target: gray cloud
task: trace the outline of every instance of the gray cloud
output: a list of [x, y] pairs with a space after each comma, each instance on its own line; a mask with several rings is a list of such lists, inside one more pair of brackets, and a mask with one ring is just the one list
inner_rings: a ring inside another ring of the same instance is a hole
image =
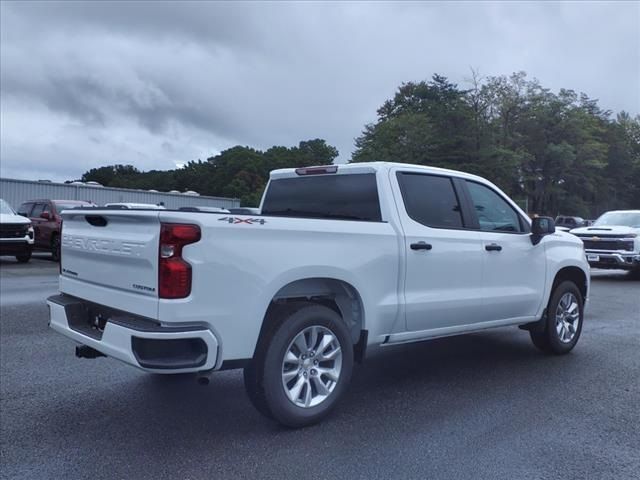
[[404, 81], [425, 79], [438, 72], [462, 84], [473, 66], [488, 76], [524, 70], [554, 90], [571, 88], [599, 99], [603, 108], [640, 113], [640, 3], [609, 3], [339, 3], [101, 2], [1, 2], [0, 55], [1, 114], [0, 172], [3, 176], [63, 178], [76, 177], [89, 168], [106, 163], [133, 163], [140, 168], [172, 168], [175, 163], [208, 156], [238, 143], [265, 149], [274, 144], [294, 145], [301, 139], [321, 137], [338, 147], [345, 162], [364, 124], [375, 120], [375, 110]]

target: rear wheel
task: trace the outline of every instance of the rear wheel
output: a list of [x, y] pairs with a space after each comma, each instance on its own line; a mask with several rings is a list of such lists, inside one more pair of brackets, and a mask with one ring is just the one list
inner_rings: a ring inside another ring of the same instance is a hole
[[52, 255], [52, 259], [57, 262], [61, 261], [60, 260], [60, 240], [59, 235], [55, 234], [54, 234], [51, 239], [51, 247], [50, 245]]
[[540, 332], [530, 331], [532, 341], [536, 347], [545, 352], [555, 354], [565, 354], [572, 350], [577, 343], [581, 333], [584, 313], [582, 296], [577, 286], [572, 281], [564, 281], [557, 286], [553, 292], [547, 308], [547, 318], [544, 330]]
[[260, 412], [287, 426], [301, 427], [318, 422], [330, 412], [345, 392], [353, 370], [353, 346], [348, 329], [339, 315], [333, 310], [325, 306], [313, 304], [298, 305], [295, 309], [289, 310], [288, 315], [275, 319], [275, 323], [263, 340], [251, 365], [245, 369], [245, 383], [250, 399]]

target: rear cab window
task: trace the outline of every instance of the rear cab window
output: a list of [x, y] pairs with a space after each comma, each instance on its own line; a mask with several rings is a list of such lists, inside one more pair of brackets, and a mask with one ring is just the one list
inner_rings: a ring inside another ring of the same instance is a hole
[[265, 194], [261, 214], [267, 216], [279, 216], [290, 217], [381, 222], [381, 212], [376, 177], [375, 173], [327, 174], [272, 179]]

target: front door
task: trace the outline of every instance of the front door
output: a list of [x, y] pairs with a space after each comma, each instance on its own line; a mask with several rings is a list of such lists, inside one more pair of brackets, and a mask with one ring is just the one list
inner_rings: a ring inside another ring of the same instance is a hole
[[478, 232], [483, 246], [483, 268], [482, 289], [484, 300], [483, 316], [489, 321], [504, 320], [535, 316], [539, 308], [545, 285], [546, 269], [546, 259], [544, 242], [534, 246], [531, 241], [528, 224], [500, 193], [486, 185], [466, 179], [465, 184], [479, 224]]

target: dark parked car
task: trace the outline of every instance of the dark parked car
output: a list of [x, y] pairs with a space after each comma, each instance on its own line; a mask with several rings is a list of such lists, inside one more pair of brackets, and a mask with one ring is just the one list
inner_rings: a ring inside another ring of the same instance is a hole
[[574, 216], [558, 216], [555, 220], [556, 227], [565, 227], [571, 229], [580, 227], [585, 226], [585, 221], [583, 218]]
[[30, 219], [35, 231], [35, 240], [34, 249], [39, 250], [50, 251], [54, 260], [58, 261], [60, 257], [60, 240], [61, 218], [59, 214], [63, 210], [79, 207], [93, 206], [90, 202], [71, 200], [33, 200], [23, 203], [18, 209], [18, 214]]

